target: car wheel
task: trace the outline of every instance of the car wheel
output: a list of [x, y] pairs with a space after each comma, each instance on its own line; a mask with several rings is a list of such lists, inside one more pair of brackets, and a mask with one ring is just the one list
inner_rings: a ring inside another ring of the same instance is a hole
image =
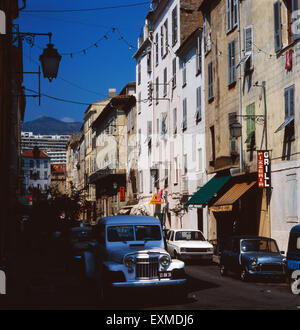
[[224, 264], [221, 264], [220, 267], [220, 272], [221, 276], [226, 276], [227, 274], [227, 270]]
[[243, 281], [247, 281], [248, 279], [248, 274], [245, 268], [243, 268], [240, 272], [240, 280]]

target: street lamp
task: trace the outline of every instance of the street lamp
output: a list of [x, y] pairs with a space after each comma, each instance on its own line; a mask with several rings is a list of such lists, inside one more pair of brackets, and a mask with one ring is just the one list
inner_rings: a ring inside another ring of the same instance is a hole
[[238, 138], [242, 136], [242, 125], [238, 122], [236, 122], [230, 125], [230, 135], [235, 138]]
[[42, 55], [40, 55], [40, 60], [42, 67], [44, 77], [49, 79], [50, 82], [55, 78], [57, 77], [58, 70], [61, 59], [61, 55], [58, 52], [54, 47], [55, 46], [51, 43], [50, 42], [44, 50]]

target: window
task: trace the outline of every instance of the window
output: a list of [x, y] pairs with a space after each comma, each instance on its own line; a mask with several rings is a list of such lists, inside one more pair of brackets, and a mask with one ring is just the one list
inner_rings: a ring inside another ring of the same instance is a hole
[[152, 121], [147, 121], [147, 137], [148, 139], [151, 138], [152, 134]]
[[236, 49], [235, 45], [235, 41], [234, 40], [228, 44], [228, 82], [229, 86], [230, 86], [236, 82], [236, 60], [235, 49]]
[[199, 36], [197, 39], [196, 57], [196, 75], [200, 73], [201, 73], [202, 65], [202, 53], [201, 44], [202, 36]]
[[30, 165], [30, 168], [33, 168], [34, 166], [34, 160], [30, 160], [29, 164], [30, 163], [29, 167]]
[[159, 134], [159, 118], [157, 118], [156, 122], [156, 126], [157, 132], [156, 130], [158, 136]]
[[287, 122], [287, 124], [285, 127], [285, 141], [289, 141], [294, 139], [294, 125], [295, 105], [295, 87], [294, 85], [290, 87], [285, 89], [284, 93], [285, 103], [285, 122]]
[[281, 28], [282, 30], [281, 23], [281, 4], [279, 0], [273, 4], [274, 12], [274, 41], [275, 51], [278, 52], [282, 47], [282, 33]]
[[247, 146], [247, 149], [253, 149], [255, 146], [255, 103], [252, 104], [247, 106], [246, 108], [247, 122], [247, 128], [246, 126], [247, 132], [247, 138], [245, 142]]
[[197, 123], [202, 120], [201, 115], [201, 87], [198, 87], [196, 90], [196, 121]]
[[141, 112], [141, 92], [139, 92], [138, 94], [137, 107], [137, 111], [139, 115]]
[[141, 133], [141, 129], [139, 129], [138, 132], [138, 153], [140, 156], [141, 152], [141, 145], [142, 141], [141, 143], [142, 138]]
[[163, 96], [166, 97], [167, 95], [167, 89], [168, 85], [167, 80], [167, 68], [165, 68], [164, 71], [164, 83], [163, 92]]
[[176, 61], [176, 57], [175, 57], [172, 62], [172, 88], [175, 88], [176, 86], [176, 73], [177, 69], [176, 65], [177, 65]]
[[163, 26], [164, 43], [164, 54], [162, 55], [166, 56], [168, 52], [168, 20], [166, 20]]
[[211, 145], [211, 155], [210, 160], [211, 158], [210, 165], [210, 166], [214, 166], [215, 164], [215, 157], [216, 159], [215, 150], [215, 135], [214, 126], [211, 126], [210, 129]]
[[226, 0], [226, 4], [227, 20], [227, 32], [229, 32], [235, 28], [238, 24], [238, 0]]
[[149, 193], [153, 193], [152, 192], [153, 178], [151, 174], [151, 169], [149, 172], [149, 180], [150, 178], [149, 185]]
[[155, 63], [157, 67], [159, 63], [159, 37], [158, 33], [156, 33], [155, 40]]
[[185, 59], [182, 63], [182, 85], [183, 87], [186, 86], [187, 81], [186, 80], [187, 77], [186, 72], [186, 63]]
[[244, 34], [243, 32], [244, 38], [244, 52], [245, 56], [244, 60], [245, 66], [244, 68], [246, 73], [247, 72], [253, 69], [253, 55], [254, 45], [253, 30], [253, 26], [249, 26], [244, 28]]
[[236, 112], [233, 112], [228, 114], [228, 120], [229, 138], [229, 149], [230, 155], [237, 155], [238, 153], [237, 138], [232, 136], [230, 133], [230, 129], [231, 125], [237, 122], [237, 116]]
[[208, 101], [210, 102], [212, 101], [214, 97], [213, 84], [213, 64], [211, 61], [208, 65]]
[[174, 174], [174, 185], [178, 184], [178, 178], [179, 180], [178, 175], [179, 175], [178, 170], [178, 157], [175, 157], [174, 160], [174, 166], [175, 164], [174, 169], [175, 173]]
[[177, 108], [174, 108], [173, 113], [173, 134], [176, 135], [177, 133]]
[[198, 171], [202, 172], [203, 170], [203, 161], [202, 148], [199, 148], [198, 151]]
[[285, 120], [275, 132], [276, 133], [277, 133], [282, 130], [285, 129], [284, 138], [284, 142], [288, 142], [294, 139], [294, 126], [295, 104], [295, 87], [294, 85], [289, 87], [284, 90], [284, 102]]
[[142, 84], [141, 83], [141, 64], [139, 61], [138, 66], [138, 80], [137, 78], [138, 82], [138, 85]]
[[172, 14], [172, 46], [173, 46], [177, 43], [178, 37], [178, 30], [177, 13], [177, 6], [173, 9]]
[[147, 54], [147, 72], [150, 74], [152, 71], [152, 54], [150, 50]]
[[187, 128], [187, 100], [185, 97], [183, 100], [183, 115], [182, 126], [182, 130], [188, 129]]
[[203, 36], [204, 50], [204, 54], [206, 55], [208, 51], [207, 42], [207, 19], [206, 15], [204, 15], [203, 30]]
[[46, 170], [44, 173], [44, 179], [47, 180], [48, 178], [48, 172]]
[[155, 87], [156, 91], [156, 98], [155, 96], [156, 100], [156, 104], [160, 103], [159, 102], [159, 77], [156, 78], [156, 83]]
[[36, 167], [39, 168], [40, 168], [40, 160], [38, 158], [36, 161]]

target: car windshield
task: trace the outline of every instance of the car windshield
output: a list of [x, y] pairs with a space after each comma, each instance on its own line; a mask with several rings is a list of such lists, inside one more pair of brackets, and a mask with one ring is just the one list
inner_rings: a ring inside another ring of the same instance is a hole
[[205, 239], [200, 231], [177, 231], [175, 237], [175, 241], [183, 241], [181, 240], [188, 241], [205, 241]]
[[250, 239], [248, 240], [243, 240], [241, 244], [241, 248], [243, 252], [264, 252], [279, 253], [279, 251], [276, 243], [274, 240], [266, 239]]
[[135, 225], [133, 226], [112, 226], [108, 227], [107, 232], [107, 237], [109, 242], [132, 241], [143, 241], [147, 240], [151, 241], [156, 240], [161, 240], [161, 233], [160, 226], [154, 225]]

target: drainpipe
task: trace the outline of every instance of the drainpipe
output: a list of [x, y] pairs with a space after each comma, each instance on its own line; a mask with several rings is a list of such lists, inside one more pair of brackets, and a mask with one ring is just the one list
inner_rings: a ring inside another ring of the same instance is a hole
[[[241, 125], [242, 123], [242, 82], [241, 65], [239, 65], [239, 119]], [[238, 37], [239, 57], [239, 64], [241, 60], [241, 35], [240, 16], [240, 9], [239, 0], [238, 3]], [[243, 172], [243, 135], [241, 135], [240, 140], [240, 163], [239, 168], [240, 172]]]

